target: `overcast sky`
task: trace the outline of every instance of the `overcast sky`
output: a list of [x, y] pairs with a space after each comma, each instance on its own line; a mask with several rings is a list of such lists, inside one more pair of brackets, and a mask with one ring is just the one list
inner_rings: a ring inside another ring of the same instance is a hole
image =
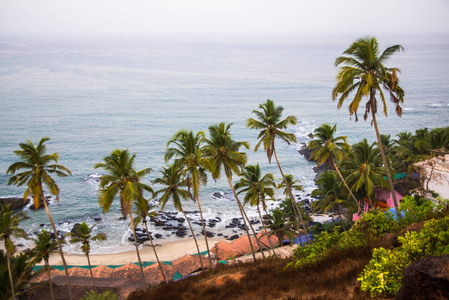
[[262, 0], [163, 0], [157, 1], [143, 0], [0, 0], [0, 34], [15, 35], [29, 34], [86, 35], [174, 35], [280, 35], [353, 34], [449, 34], [449, 0], [377, 0], [373, 1], [359, 0], [278, 0], [274, 1]]

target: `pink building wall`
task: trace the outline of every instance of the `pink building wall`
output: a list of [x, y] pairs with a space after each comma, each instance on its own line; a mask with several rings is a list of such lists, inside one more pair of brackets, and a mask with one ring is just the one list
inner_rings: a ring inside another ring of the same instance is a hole
[[[375, 195], [375, 199], [379, 200], [383, 200], [387, 202], [388, 207], [395, 207], [393, 197], [389, 190], [384, 188], [384, 189], [377, 190]], [[403, 196], [396, 191], [395, 190], [396, 197], [398, 201], [402, 200]], [[368, 212], [369, 208], [368, 204], [365, 200], [364, 204], [364, 208], [363, 208], [365, 212]], [[361, 216], [360, 217], [358, 213], [354, 214], [353, 215], [353, 221], [357, 221]]]

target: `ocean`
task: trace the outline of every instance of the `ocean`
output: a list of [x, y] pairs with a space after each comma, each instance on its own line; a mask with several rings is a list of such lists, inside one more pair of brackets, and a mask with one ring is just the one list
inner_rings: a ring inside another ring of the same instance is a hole
[[[97, 198], [98, 178], [102, 173], [92, 167], [115, 148], [127, 149], [136, 155], [136, 169], [151, 167], [154, 171], [142, 180], [149, 184], [160, 175], [166, 143], [177, 130], [186, 129], [208, 131], [209, 126], [221, 122], [232, 123], [231, 132], [235, 140], [248, 141], [251, 147], [247, 152], [250, 164], [260, 163], [264, 172], [272, 172], [279, 182], [281, 177], [275, 163], [268, 164], [264, 151], [254, 152], [258, 132], [246, 128], [246, 119], [253, 117], [252, 111], [268, 99], [284, 107], [284, 116], [295, 115], [299, 123], [287, 129], [298, 138], [298, 143], [290, 146], [279, 140], [276, 145], [284, 172], [293, 174], [303, 184], [303, 190], [296, 194], [306, 200], [314, 187], [314, 164], [306, 161], [298, 152], [315, 128], [325, 122], [338, 125], [338, 134], [347, 136], [351, 144], [365, 137], [370, 141], [375, 141], [374, 129], [369, 122], [351, 120], [346, 107], [338, 110], [330, 98], [337, 71], [334, 65], [335, 58], [341, 55], [349, 43], [287, 41], [275, 43], [265, 42], [196, 41], [155, 38], [49, 39], [0, 37], [0, 196], [19, 196], [25, 189], [7, 185], [7, 167], [18, 159], [12, 151], [19, 149], [18, 144], [27, 140], [37, 143], [43, 135], [52, 138], [47, 143], [48, 153], [59, 152], [61, 164], [71, 170], [73, 176], [56, 179], [61, 191], [59, 204], [51, 203], [50, 210], [59, 230], [68, 232], [75, 223], [84, 221], [91, 225], [101, 218], [94, 232], [106, 232], [109, 240], [95, 243], [91, 253], [108, 253], [132, 250], [134, 246], [127, 240], [130, 233], [128, 221], [119, 220], [120, 214], [118, 199], [105, 215], [99, 207]], [[402, 119], [397, 117], [390, 105], [388, 119], [380, 112], [378, 117], [381, 133], [395, 135], [402, 131], [449, 126], [449, 44], [444, 41], [432, 43], [404, 43], [405, 51], [394, 55], [387, 65], [401, 68], [400, 81], [406, 94]], [[225, 177], [215, 182], [210, 176], [207, 186], [202, 189], [200, 196], [206, 219], [221, 218], [220, 223], [206, 230], [227, 235], [237, 233], [225, 227], [232, 219], [239, 216], [236, 202], [232, 200], [231, 192]], [[50, 226], [44, 210], [24, 209], [31, 218], [20, 224], [30, 235]], [[178, 239], [172, 232], [151, 226], [151, 231], [163, 235], [156, 243]], [[77, 245], [65, 245], [65, 250], [72, 253], [81, 253]], [[184, 205], [185, 210], [197, 210], [197, 205], [188, 200]], [[251, 218], [257, 217], [257, 210], [248, 208]], [[192, 219], [199, 221], [199, 214], [191, 214]], [[195, 232], [200, 233], [200, 226], [194, 225]], [[168, 205], [165, 210], [174, 211], [173, 206]], [[30, 242], [20, 241], [27, 247]]]

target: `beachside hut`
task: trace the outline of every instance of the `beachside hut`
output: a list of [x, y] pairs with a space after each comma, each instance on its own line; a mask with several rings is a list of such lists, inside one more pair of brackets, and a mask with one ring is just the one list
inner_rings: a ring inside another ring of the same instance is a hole
[[275, 234], [271, 234], [265, 230], [263, 230], [257, 234], [257, 238], [258, 238], [260, 243], [262, 244], [260, 245], [266, 249], [269, 249], [270, 247], [270, 240], [272, 246], [275, 247], [279, 246], [279, 240]]
[[113, 273], [113, 269], [102, 265], [101, 265], [92, 269], [92, 273], [94, 277], [101, 278], [107, 278], [111, 277], [112, 273]]
[[[183, 276], [193, 273], [197, 271], [201, 270], [201, 266], [200, 257], [197, 255], [193, 255], [187, 254], [182, 257], [177, 259], [172, 262], [172, 266]], [[210, 268], [210, 263], [208, 259], [204, 256], [202, 256], [202, 261], [205, 268]]]
[[[29, 281], [33, 282], [37, 282], [48, 281], [48, 276], [45, 270], [45, 267], [41, 267], [43, 268], [39, 268], [39, 272], [41, 272], [40, 274], [34, 277]], [[65, 274], [65, 272], [61, 270], [60, 270], [50, 267], [50, 277], [52, 278], [56, 276], [64, 276]]]
[[[251, 253], [251, 247], [247, 236], [242, 236], [232, 242], [233, 248], [237, 251], [239, 255], [246, 255]], [[258, 251], [259, 249], [256, 239], [253, 237], [251, 237], [251, 240], [254, 251]]]
[[140, 282], [141, 278], [140, 269], [140, 267], [135, 264], [131, 263], [122, 266], [114, 269], [111, 275], [111, 278], [118, 278], [125, 279], [130, 282]]
[[[375, 191], [375, 198], [374, 196], [375, 202], [374, 207], [379, 208], [377, 209], [387, 210], [395, 207], [393, 198], [393, 194], [386, 188], [377, 188]], [[369, 211], [370, 205], [369, 201], [366, 197], [363, 201], [363, 209], [365, 213]], [[394, 178], [394, 180], [398, 180], [406, 177], [408, 174], [401, 173], [397, 173]], [[405, 197], [395, 190], [396, 198], [399, 202]], [[356, 212], [353, 216], [353, 221], [357, 221], [362, 215]], [[383, 178], [387, 179], [386, 177]]]
[[88, 269], [77, 267], [73, 267], [69, 269], [68, 272], [70, 276], [88, 277], [90, 277], [90, 273]]
[[[146, 283], [151, 284], [158, 284], [164, 281], [159, 265], [159, 264], [156, 263], [149, 266], [144, 269], [144, 274]], [[175, 275], [176, 271], [174, 267], [170, 265], [163, 263], [161, 264], [166, 280], [168, 281], [173, 279], [171, 278]]]
[[224, 260], [229, 259], [232, 257], [236, 257], [240, 254], [238, 252], [234, 247], [234, 245], [228, 242], [224, 241], [220, 241], [211, 248], [211, 252], [215, 254], [216, 260]]

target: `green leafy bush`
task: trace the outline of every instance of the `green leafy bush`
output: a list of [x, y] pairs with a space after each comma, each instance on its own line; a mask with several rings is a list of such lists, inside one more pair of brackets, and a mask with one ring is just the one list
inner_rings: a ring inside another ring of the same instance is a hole
[[398, 231], [400, 227], [398, 222], [394, 218], [392, 213], [388, 212], [383, 212], [378, 210], [372, 209], [360, 219], [358, 221], [355, 226], [354, 230], [365, 234], [369, 238], [374, 238], [379, 237], [386, 233]]
[[430, 217], [436, 209], [435, 205], [433, 204], [431, 200], [422, 198], [418, 196], [413, 197], [411, 196], [405, 196], [401, 202], [400, 210], [404, 216], [401, 221], [403, 225], [407, 225], [414, 222], [418, 222]]
[[109, 290], [106, 291], [102, 293], [101, 294], [93, 290], [89, 291], [91, 292], [87, 292], [85, 297], [78, 299], [81, 300], [116, 300], [118, 299], [118, 295]]
[[373, 253], [373, 257], [358, 278], [361, 283], [361, 289], [370, 293], [373, 297], [381, 295], [395, 295], [399, 290], [401, 286], [404, 269], [411, 263], [417, 259], [428, 256], [436, 255], [449, 254], [449, 216], [440, 220], [432, 219], [425, 222], [422, 230], [418, 233], [413, 231], [407, 233], [402, 237], [398, 238], [402, 246], [392, 250], [381, 248], [374, 249]]

